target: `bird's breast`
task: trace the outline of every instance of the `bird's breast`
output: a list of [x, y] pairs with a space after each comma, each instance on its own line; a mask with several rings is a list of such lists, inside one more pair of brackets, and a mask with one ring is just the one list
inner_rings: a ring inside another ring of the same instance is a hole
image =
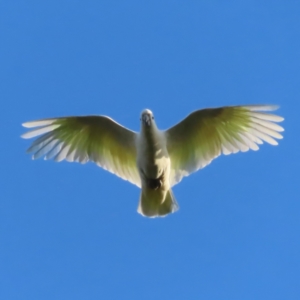
[[170, 167], [170, 161], [166, 147], [162, 136], [158, 132], [157, 134], [147, 135], [145, 134], [140, 136], [137, 147], [137, 151], [138, 157], [137, 162], [138, 168], [141, 176], [142, 182], [144, 178], [144, 180], [150, 182], [153, 180], [161, 178], [168, 178], [169, 171]]

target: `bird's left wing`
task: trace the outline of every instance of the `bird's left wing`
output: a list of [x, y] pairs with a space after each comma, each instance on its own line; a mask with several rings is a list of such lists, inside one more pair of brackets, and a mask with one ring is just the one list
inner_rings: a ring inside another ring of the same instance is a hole
[[171, 161], [171, 175], [170, 182], [172, 186], [179, 182], [183, 176], [186, 176], [209, 164], [214, 158], [218, 157], [221, 153], [226, 154], [236, 153], [240, 151], [244, 152], [250, 149], [254, 150], [258, 150], [258, 144], [262, 144], [263, 141], [273, 145], [277, 145], [276, 139], [281, 139], [282, 135], [277, 132], [283, 131], [283, 128], [275, 123], [283, 120], [284, 118], [265, 112], [275, 110], [277, 106], [259, 105], [249, 105], [247, 106], [235, 106], [210, 109], [206, 109], [195, 111], [178, 124], [164, 132], [166, 138], [167, 148]]
[[106, 116], [83, 116], [81, 117], [70, 117], [47, 119], [29, 122], [22, 124], [26, 128], [36, 128], [22, 135], [22, 137], [27, 139], [39, 136], [32, 144], [26, 152], [33, 153], [33, 160], [43, 156], [46, 159], [53, 159], [56, 161], [66, 160], [70, 162], [76, 162], [85, 163], [89, 161], [93, 161], [99, 166], [140, 187], [141, 185], [140, 179], [136, 165], [136, 133], [127, 129]]

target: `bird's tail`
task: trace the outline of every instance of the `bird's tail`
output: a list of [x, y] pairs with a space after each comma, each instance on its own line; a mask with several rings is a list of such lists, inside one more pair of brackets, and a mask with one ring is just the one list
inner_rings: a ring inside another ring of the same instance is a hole
[[137, 211], [144, 216], [149, 217], [162, 217], [170, 213], [177, 211], [179, 207], [171, 189], [169, 189], [167, 193], [163, 202], [162, 201], [163, 197], [161, 191], [148, 189], [144, 190], [142, 188], [138, 209]]

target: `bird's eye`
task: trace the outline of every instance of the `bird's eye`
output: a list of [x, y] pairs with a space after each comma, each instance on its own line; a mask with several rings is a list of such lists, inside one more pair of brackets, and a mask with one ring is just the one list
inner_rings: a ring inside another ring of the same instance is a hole
[[154, 119], [154, 116], [152, 116], [152, 119]]

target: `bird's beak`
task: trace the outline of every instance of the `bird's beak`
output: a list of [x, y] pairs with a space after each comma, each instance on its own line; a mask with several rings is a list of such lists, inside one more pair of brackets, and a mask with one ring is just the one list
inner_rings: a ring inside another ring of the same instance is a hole
[[150, 126], [151, 124], [151, 116], [148, 114], [143, 114], [142, 118], [142, 122], [147, 126]]

